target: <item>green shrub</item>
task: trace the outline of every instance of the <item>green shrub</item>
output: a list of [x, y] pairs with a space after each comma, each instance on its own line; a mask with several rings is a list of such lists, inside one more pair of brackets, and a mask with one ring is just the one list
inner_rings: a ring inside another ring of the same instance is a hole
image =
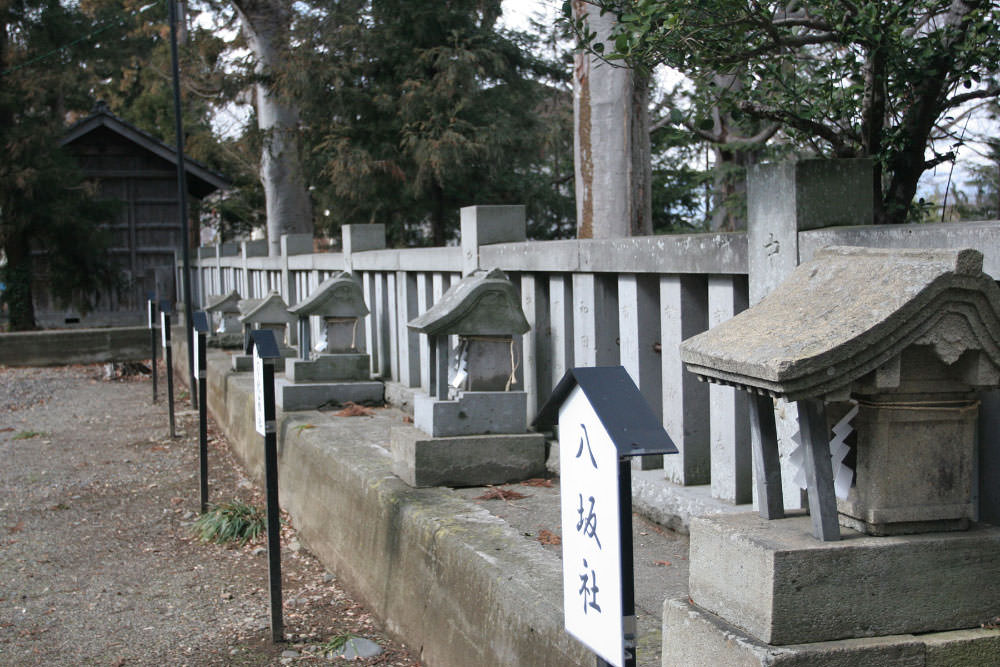
[[203, 541], [222, 544], [238, 542], [241, 546], [261, 535], [266, 527], [266, 513], [261, 509], [238, 500], [234, 500], [216, 506], [196, 519], [192, 527], [193, 532]]

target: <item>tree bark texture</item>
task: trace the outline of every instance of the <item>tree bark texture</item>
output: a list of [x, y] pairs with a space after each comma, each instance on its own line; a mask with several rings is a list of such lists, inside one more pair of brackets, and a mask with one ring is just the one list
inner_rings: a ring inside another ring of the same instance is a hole
[[[607, 63], [591, 53], [581, 52], [576, 55], [574, 73], [574, 137], [578, 238], [614, 238], [652, 234], [651, 197], [651, 157], [648, 110], [648, 79], [630, 69]], [[610, 13], [600, 16], [598, 9], [583, 0], [572, 0], [575, 17], [586, 17], [590, 30], [597, 32], [596, 42], [607, 42], [616, 18]]]
[[290, 18], [290, 5], [280, 0], [234, 0], [234, 4], [239, 12], [245, 37], [256, 58], [256, 72], [261, 79], [256, 85], [256, 99], [258, 126], [263, 134], [263, 147], [260, 168], [260, 177], [265, 193], [269, 255], [279, 255], [281, 234], [313, 233], [312, 209], [304, 174], [298, 140], [299, 111], [294, 101], [285, 98], [270, 87], [267, 80], [270, 74], [278, 68], [287, 46]]

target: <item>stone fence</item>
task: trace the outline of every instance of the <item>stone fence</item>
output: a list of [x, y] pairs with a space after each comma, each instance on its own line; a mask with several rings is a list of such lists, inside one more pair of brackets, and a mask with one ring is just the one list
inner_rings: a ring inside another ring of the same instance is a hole
[[[259, 298], [276, 289], [290, 306], [306, 298], [317, 285], [337, 271], [348, 270], [361, 282], [371, 315], [366, 319], [365, 348], [370, 355], [372, 375], [413, 391], [429, 391], [431, 355], [425, 338], [408, 330], [406, 324], [427, 310], [451, 285], [476, 268], [502, 268], [518, 288], [531, 329], [520, 340], [518, 379], [527, 393], [530, 420], [569, 367], [621, 364], [628, 370], [680, 451], [663, 461], [643, 460], [643, 468], [663, 467], [665, 479], [678, 487], [703, 486], [715, 500], [728, 504], [753, 503], [749, 415], [746, 395], [729, 387], [699, 383], [680, 363], [679, 342], [722, 322], [756, 302], [820, 248], [833, 244], [891, 248], [974, 248], [984, 253], [984, 272], [1000, 279], [1000, 221], [886, 226], [857, 225], [872, 220], [871, 165], [862, 160], [816, 161], [760, 166], [748, 175], [748, 232], [658, 236], [608, 240], [525, 241], [522, 206], [478, 206], [461, 209], [461, 245], [441, 248], [386, 249], [383, 225], [345, 226], [342, 253], [314, 253], [310, 236], [282, 236], [282, 256], [267, 256], [266, 241], [200, 247], [192, 272], [194, 302], [199, 307], [207, 297], [236, 289], [243, 298]], [[981, 519], [1000, 521], [1000, 395], [984, 393], [980, 437]], [[783, 467], [793, 445], [794, 405], [776, 405]], [[789, 508], [797, 507], [801, 497], [786, 471], [784, 497]]]

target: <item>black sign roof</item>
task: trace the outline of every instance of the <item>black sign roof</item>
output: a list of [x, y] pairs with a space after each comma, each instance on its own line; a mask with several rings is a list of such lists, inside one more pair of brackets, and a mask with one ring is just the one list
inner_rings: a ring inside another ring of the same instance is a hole
[[250, 332], [245, 349], [245, 354], [252, 354], [255, 346], [259, 357], [263, 359], [276, 359], [281, 357], [273, 330], [267, 329], [257, 329]]
[[620, 366], [603, 367], [582, 367], [570, 369], [555, 388], [533, 423], [537, 427], [545, 427], [557, 423], [560, 408], [574, 387], [579, 386], [590, 403], [621, 456], [633, 456], [677, 453], [677, 449], [624, 367]]

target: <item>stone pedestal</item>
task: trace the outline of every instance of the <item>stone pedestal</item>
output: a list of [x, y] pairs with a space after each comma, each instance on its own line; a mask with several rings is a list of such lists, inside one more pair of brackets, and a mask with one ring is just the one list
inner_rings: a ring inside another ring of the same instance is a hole
[[218, 333], [212, 334], [207, 337], [207, 345], [210, 347], [225, 349], [239, 349], [243, 347], [245, 343], [245, 337], [243, 331], [239, 331], [231, 333]]
[[393, 427], [391, 436], [392, 472], [413, 487], [444, 486], [476, 486], [501, 484], [545, 475], [545, 438], [540, 434], [472, 435], [452, 437], [429, 437], [415, 428], [407, 426]]
[[909, 634], [776, 646], [764, 643], [715, 615], [700, 608], [686, 599], [667, 599], [663, 608], [663, 622], [662, 667], [704, 666], [709, 667], [954, 667], [997, 665], [1000, 654], [1000, 630], [979, 628], [915, 635]]
[[434, 437], [444, 437], [464, 435], [505, 434], [525, 433], [527, 429], [527, 396], [525, 392], [485, 391], [467, 391], [461, 393], [457, 400], [439, 400], [424, 394], [416, 394], [414, 398], [414, 426]]
[[[231, 356], [232, 364], [232, 370], [239, 372], [249, 372], [253, 370], [253, 360], [252, 355], [240, 354], [235, 354]], [[279, 344], [279, 351], [282, 358], [292, 358], [297, 356], [297, 351], [293, 348]]]
[[311, 383], [294, 383], [284, 378], [277, 378], [275, 382], [275, 393], [276, 405], [285, 412], [318, 409], [322, 407], [342, 404], [350, 401], [358, 404], [381, 405], [384, 401], [384, 386], [382, 382], [374, 381], [327, 382]]
[[370, 358], [368, 354], [356, 354], [340, 354], [320, 355], [311, 360], [295, 359], [287, 359], [285, 363], [285, 375], [287, 380], [296, 383], [321, 382], [370, 381]]
[[276, 380], [275, 388], [277, 405], [286, 411], [307, 410], [348, 402], [363, 404], [382, 404], [384, 400], [384, 386], [382, 382], [370, 380], [370, 355], [357, 353], [320, 355], [310, 361], [292, 357], [285, 360], [285, 378]]
[[701, 610], [715, 614], [761, 643], [778, 646], [859, 638], [974, 628], [996, 616], [1000, 602], [1000, 529], [979, 524], [966, 531], [874, 538], [844, 527], [841, 541], [821, 542], [812, 538], [810, 517], [804, 516], [768, 521], [752, 513], [691, 519], [690, 600]]

